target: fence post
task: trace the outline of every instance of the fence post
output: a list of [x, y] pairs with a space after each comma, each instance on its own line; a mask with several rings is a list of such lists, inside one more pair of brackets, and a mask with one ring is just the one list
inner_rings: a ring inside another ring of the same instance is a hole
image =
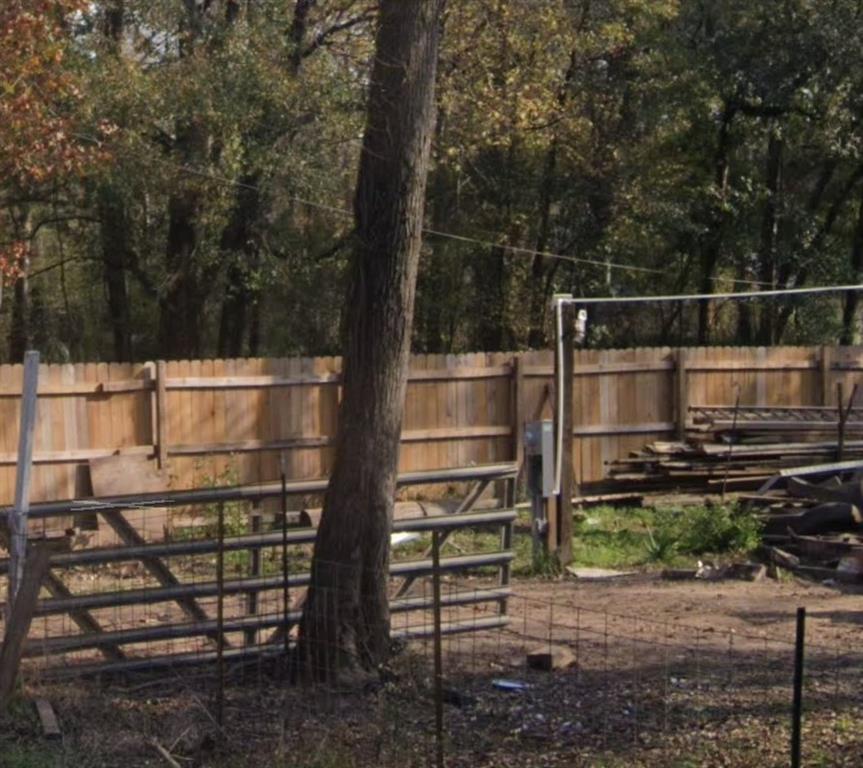
[[[257, 547], [251, 549], [249, 575], [253, 577], [260, 577], [262, 573], [262, 550]], [[262, 529], [262, 514], [259, 500], [252, 504], [250, 516], [250, 528], [252, 533], [260, 533]], [[259, 593], [251, 590], [247, 595], [247, 615], [252, 616], [259, 614]], [[244, 634], [244, 644], [248, 646], [257, 644], [258, 638], [258, 627], [248, 627]]]
[[19, 431], [14, 507], [9, 518], [10, 538], [10, 562], [7, 604], [7, 615], [11, 617], [16, 596], [24, 575], [25, 562], [27, 554], [28, 522], [32, 468], [32, 459], [36, 413], [40, 355], [38, 351], [27, 351], [25, 355]]
[[833, 349], [827, 345], [822, 345], [819, 349], [819, 356], [820, 376], [819, 380], [820, 388], [820, 404], [825, 407], [830, 406], [831, 396], [831, 380]]
[[[514, 509], [517, 478], [511, 478], [505, 481], [505, 489], [504, 507], [507, 509]], [[506, 552], [511, 550], [513, 546], [513, 522], [503, 524], [501, 531], [501, 550]], [[508, 561], [500, 566], [499, 575], [499, 585], [502, 587], [509, 587], [511, 578], [511, 562]], [[502, 598], [499, 603], [499, 614], [502, 616], [506, 615], [508, 608], [508, 602], [506, 598]]]
[[562, 359], [560, 363], [562, 370], [562, 401], [563, 411], [560, 418], [560, 425], [562, 432], [560, 444], [562, 454], [560, 468], [560, 493], [557, 504], [558, 526], [557, 532], [559, 545], [557, 555], [560, 565], [566, 565], [572, 561], [572, 529], [573, 515], [572, 500], [575, 489], [573, 474], [573, 412], [574, 356], [576, 306], [570, 302], [562, 304]]
[[288, 537], [287, 483], [284, 452], [280, 456], [281, 504], [281, 524], [282, 544], [281, 549], [283, 620], [283, 647], [286, 663], [288, 659], [290, 650], [290, 599]]
[[801, 734], [802, 712], [802, 696], [804, 665], [805, 637], [805, 627], [806, 611], [805, 607], [799, 607], [797, 611], [796, 634], [794, 665], [791, 745], [791, 768], [800, 768], [801, 762]]
[[524, 426], [525, 420], [523, 411], [524, 369], [520, 355], [514, 354], [512, 360], [512, 387], [511, 392], [512, 414], [513, 456], [519, 468], [519, 475], [517, 479], [521, 479], [524, 462]]
[[224, 631], [224, 538], [225, 534], [224, 515], [224, 502], [219, 502], [217, 528], [218, 542], [216, 572], [217, 586], [217, 675], [218, 679], [217, 688], [217, 721], [220, 731], [219, 738], [222, 739], [224, 724], [224, 686], [225, 680], [224, 647], [225, 642]]
[[674, 383], [675, 387], [675, 411], [676, 433], [678, 440], [685, 440], [689, 401], [688, 374], [687, 368], [688, 358], [688, 350], [680, 347], [676, 352], [675, 358], [676, 362]]
[[156, 417], [156, 432], [154, 436], [155, 447], [159, 468], [162, 469], [168, 466], [168, 442], [167, 389], [166, 385], [167, 375], [167, 367], [165, 361], [156, 361], [155, 399]]
[[442, 653], [441, 600], [440, 569], [440, 548], [439, 531], [435, 529], [432, 533], [432, 558], [433, 570], [432, 574], [433, 590], [434, 651], [434, 687], [435, 709], [436, 761], [436, 768], [444, 768], [443, 721], [443, 686]]

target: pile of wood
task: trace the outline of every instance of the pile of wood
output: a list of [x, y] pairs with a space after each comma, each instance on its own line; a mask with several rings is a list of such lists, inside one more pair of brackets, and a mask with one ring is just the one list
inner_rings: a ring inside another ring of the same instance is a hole
[[802, 476], [782, 472], [763, 492], [745, 498], [753, 512], [761, 516], [764, 522], [763, 538], [767, 557], [774, 565], [823, 580], [857, 583], [863, 582], [863, 477], [863, 462], [845, 462], [840, 464], [809, 468]]
[[842, 413], [833, 408], [809, 407], [754, 407], [711, 406], [690, 408], [686, 439], [681, 441], [656, 441], [622, 459], [611, 462], [608, 481], [602, 485], [602, 490], [617, 490], [621, 487], [641, 491], [708, 493], [756, 490], [781, 469], [863, 457], [863, 409], [848, 409]]

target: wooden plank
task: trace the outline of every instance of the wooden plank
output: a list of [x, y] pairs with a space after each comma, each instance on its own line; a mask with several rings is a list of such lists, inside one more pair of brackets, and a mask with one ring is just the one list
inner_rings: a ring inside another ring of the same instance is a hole
[[122, 454], [95, 458], [89, 462], [93, 490], [96, 497], [144, 493], [156, 493], [169, 490], [169, 485], [165, 476], [148, 456], [139, 454]]
[[[46, 450], [65, 447], [65, 433], [62, 415], [62, 398], [49, 401], [43, 401], [40, 405], [34, 442]], [[39, 470], [39, 484], [38, 497], [45, 500], [63, 498], [63, 490], [60, 486], [59, 478], [62, 474], [59, 467], [52, 465], [43, 465]], [[58, 365], [43, 365], [40, 379], [53, 385], [61, 382], [61, 372]]]
[[[89, 396], [146, 391], [152, 389], [153, 385], [150, 381], [139, 379], [128, 379], [115, 381], [89, 382], [51, 383], [47, 381], [43, 382], [38, 391], [38, 397], [54, 397]], [[8, 387], [0, 388], [0, 398], [20, 398], [20, 391]]]
[[33, 444], [37, 413], [37, 392], [39, 377], [39, 352], [29, 350], [25, 355], [21, 413], [20, 416], [14, 508], [8, 520], [10, 532], [10, 572], [9, 576], [7, 608], [10, 612], [10, 623], [16, 600], [16, 595], [24, 577], [28, 534], [28, 517], [31, 489]]
[[[80, 438], [77, 431], [77, 421], [76, 417], [77, 405], [76, 398], [72, 397], [63, 398], [63, 418], [65, 438], [62, 449], [74, 449], [80, 446]], [[58, 498], [73, 498], [83, 495], [83, 490], [80, 473], [87, 471], [75, 466], [63, 468], [64, 486]], [[75, 367], [69, 363], [61, 367], [61, 383], [70, 384], [75, 382]]]
[[826, 407], [832, 405], [832, 380], [831, 376], [833, 351], [831, 347], [827, 345], [822, 345], [819, 349], [819, 369], [820, 373], [819, 384], [820, 391], [819, 401], [822, 406]]
[[[607, 374], [632, 374], [673, 370], [675, 366], [673, 359], [654, 362], [602, 362], [591, 364], [585, 364], [579, 363], [575, 368], [574, 377], [609, 375]], [[524, 376], [531, 378], [547, 378], [553, 376], [555, 367], [547, 365], [526, 365], [524, 371]], [[618, 349], [610, 352], [620, 352]]]
[[[166, 385], [167, 389], [174, 390], [200, 389], [204, 390], [215, 389], [250, 389], [273, 388], [300, 386], [312, 386], [324, 384], [339, 384], [341, 379], [340, 374], [301, 375], [297, 374], [288, 376], [270, 375], [247, 375], [200, 377], [188, 376], [175, 376], [168, 379]], [[253, 361], [235, 361], [250, 367], [257, 364]]]
[[[208, 377], [194, 376], [173, 377], [168, 379], [167, 388], [172, 390], [191, 389], [254, 389], [258, 388], [316, 386], [328, 384], [340, 384], [342, 375], [338, 373], [305, 373], [287, 376], [261, 375]], [[426, 370], [415, 368], [410, 371], [408, 377], [410, 381], [447, 381], [453, 379], [476, 379], [505, 378], [511, 375], [510, 367], [506, 365], [498, 366], [483, 366], [459, 368], [454, 370]]]
[[[104, 457], [115, 456], [152, 455], [152, 447], [148, 445], [142, 445], [118, 449], [102, 448], [61, 450], [57, 451], [42, 451], [33, 455], [32, 464], [57, 464], [80, 463]], [[7, 453], [0, 453], [0, 465], [18, 465], [17, 454]]]
[[[0, 714], [7, 712], [14, 691], [25, 642], [36, 608], [42, 580], [48, 569], [49, 557], [49, 549], [44, 546], [33, 546], [27, 554], [26, 561], [22, 561], [22, 569], [15, 598], [11, 608], [0, 654]], [[31, 392], [35, 401], [35, 386]], [[38, 370], [38, 353], [35, 359]]]
[[599, 424], [575, 427], [572, 434], [580, 437], [593, 436], [611, 436], [676, 432], [677, 426], [675, 422], [654, 422], [656, 423], [633, 424]]
[[44, 698], [37, 698], [34, 703], [41, 723], [44, 737], [50, 740], [61, 739], [62, 733], [56, 715], [52, 706], [48, 700]]
[[156, 361], [155, 397], [156, 419], [157, 431], [155, 436], [156, 456], [160, 468], [168, 467], [168, 449], [170, 438], [166, 383], [167, 379], [167, 366], [166, 361]]
[[686, 432], [688, 413], [689, 394], [688, 377], [688, 359], [687, 350], [682, 348], [677, 350], [675, 357], [676, 361], [674, 385], [674, 392], [676, 431], [678, 439], [684, 439]]

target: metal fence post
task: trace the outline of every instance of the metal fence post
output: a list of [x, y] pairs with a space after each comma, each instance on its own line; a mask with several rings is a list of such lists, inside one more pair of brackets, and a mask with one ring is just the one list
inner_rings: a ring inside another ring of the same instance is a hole
[[283, 621], [283, 649], [287, 661], [290, 650], [290, 597], [288, 541], [288, 518], [287, 485], [284, 453], [280, 453], [281, 506], [281, 525], [282, 543], [281, 550]]
[[440, 569], [440, 550], [439, 531], [435, 529], [432, 533], [433, 591], [434, 642], [434, 676], [436, 752], [436, 768], [444, 768], [443, 723], [443, 688], [442, 655], [441, 600]]
[[806, 611], [805, 607], [799, 607], [797, 611], [796, 634], [794, 665], [793, 694], [791, 744], [791, 768], [800, 768], [801, 762], [801, 735], [802, 713], [802, 697], [804, 666], [805, 638], [805, 627]]
[[14, 507], [9, 517], [10, 539], [10, 564], [8, 586], [7, 615], [10, 616], [17, 592], [23, 578], [27, 549], [32, 459], [36, 413], [40, 355], [38, 351], [27, 351], [25, 355], [20, 420]]
[[218, 678], [217, 697], [217, 720], [220, 731], [224, 726], [224, 686], [225, 682], [224, 649], [225, 640], [224, 635], [224, 539], [225, 535], [224, 502], [219, 502], [218, 507], [218, 527], [217, 571], [216, 575], [217, 581], [217, 674]]

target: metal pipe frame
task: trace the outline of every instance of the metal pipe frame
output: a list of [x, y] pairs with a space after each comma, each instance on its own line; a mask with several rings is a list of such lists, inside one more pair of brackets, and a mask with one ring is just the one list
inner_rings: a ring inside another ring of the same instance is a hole
[[[31, 505], [29, 515], [31, 519], [41, 519], [91, 513], [101, 513], [134, 509], [143, 511], [170, 506], [190, 506], [233, 501], [259, 501], [269, 498], [279, 498], [283, 492], [281, 481], [262, 484], [187, 490], [160, 493], [136, 494], [85, 499], [44, 502]], [[428, 484], [482, 480], [501, 480], [517, 476], [519, 466], [515, 463], [508, 462], [496, 464], [401, 473], [397, 479], [397, 488]], [[304, 481], [287, 482], [285, 489], [288, 495], [322, 494], [328, 486], [328, 478]], [[0, 508], [0, 518], [5, 519], [13, 512], [11, 507]]]
[[[49, 567], [56, 568], [99, 565], [157, 557], [161, 558], [210, 554], [218, 551], [219, 546], [217, 538], [140, 545], [90, 549], [52, 554]], [[515, 520], [516, 512], [512, 510], [496, 510], [494, 511], [398, 520], [393, 523], [393, 532], [419, 532], [504, 525]], [[258, 550], [269, 547], [280, 547], [283, 543], [283, 532], [279, 530], [265, 533], [255, 533], [224, 538], [224, 551]], [[315, 540], [316, 528], [299, 528], [285, 531], [286, 545], [312, 544]], [[6, 557], [0, 560], [0, 576], [8, 571], [9, 562]]]
[[[193, 622], [108, 631], [100, 634], [78, 634], [60, 636], [29, 642], [24, 654], [29, 658], [113, 645], [129, 645], [201, 636], [217, 631], [216, 620], [212, 619], [202, 622]], [[440, 599], [443, 607], [455, 607], [497, 602], [512, 596], [511, 589], [492, 588], [445, 595]], [[284, 616], [281, 610], [273, 613], [244, 616], [225, 620], [222, 630], [226, 633], [273, 628], [284, 625]], [[416, 596], [392, 601], [390, 605], [390, 614], [400, 614], [423, 610], [433, 607], [431, 597]], [[288, 613], [288, 625], [293, 626], [300, 621], [303, 611], [297, 610]]]
[[[103, 592], [78, 595], [66, 598], [50, 598], [41, 600], [33, 616], [44, 616], [85, 609], [92, 610], [130, 605], [139, 605], [173, 601], [183, 597], [213, 597], [219, 593], [217, 581], [181, 584], [164, 587], [143, 588], [116, 592]], [[447, 572], [509, 564], [514, 558], [513, 552], [499, 552], [452, 556], [441, 559], [441, 570]], [[259, 592], [281, 588], [283, 581], [282, 574], [276, 576], [239, 579], [224, 582], [223, 595], [229, 595], [247, 592]], [[433, 565], [431, 558], [391, 563], [389, 576], [425, 576], [432, 573]], [[289, 576], [290, 588], [308, 586], [312, 578], [308, 572]]]
[[[214, 650], [201, 653], [170, 654], [145, 658], [130, 659], [114, 662], [74, 665], [46, 669], [42, 673], [43, 679], [59, 679], [78, 678], [95, 675], [105, 675], [134, 672], [149, 672], [164, 667], [172, 668], [195, 666], [215, 661], [218, 652]], [[481, 619], [473, 618], [466, 621], [449, 623], [442, 626], [441, 634], [446, 636], [491, 630], [504, 627], [510, 623], [507, 616], [495, 616]], [[284, 651], [280, 643], [224, 649], [224, 661], [254, 661], [270, 657], [275, 659], [283, 655]], [[392, 631], [391, 638], [398, 640], [411, 640], [430, 637], [433, 630], [430, 624]]]

